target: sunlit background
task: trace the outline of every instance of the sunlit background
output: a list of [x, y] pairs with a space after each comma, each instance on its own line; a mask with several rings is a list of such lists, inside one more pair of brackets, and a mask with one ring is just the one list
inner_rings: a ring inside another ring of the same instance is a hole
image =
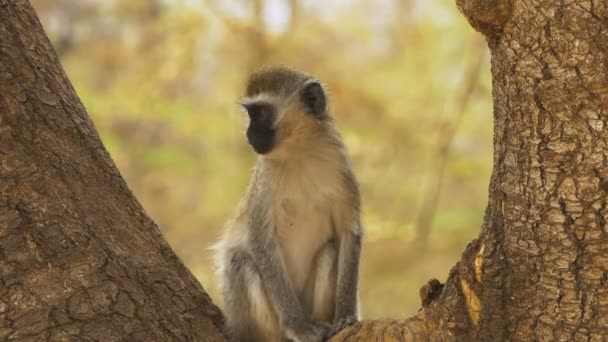
[[261, 64], [282, 64], [315, 74], [326, 84], [330, 94], [330, 106], [348, 146], [362, 189], [366, 235], [362, 265], [361, 301], [363, 318], [407, 317], [419, 308], [418, 289], [433, 276], [443, 281], [468, 241], [478, 235], [485, 205], [491, 162], [492, 117], [489, 60], [483, 39], [469, 27], [452, 0], [206, 0], [32, 0], [68, 74], [124, 178], [173, 247], [218, 304], [222, 304], [213, 276], [213, 263], [208, 247], [217, 240], [222, 227], [246, 187], [255, 158], [243, 135], [246, 119], [236, 105], [247, 74]]

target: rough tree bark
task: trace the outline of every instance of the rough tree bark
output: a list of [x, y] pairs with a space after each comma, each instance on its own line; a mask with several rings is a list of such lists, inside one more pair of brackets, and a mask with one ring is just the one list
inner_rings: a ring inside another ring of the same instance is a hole
[[66, 76], [30, 4], [24, 0], [0, 0], [0, 341], [223, 341], [219, 328], [223, 320], [221, 313], [167, 244], [156, 226], [130, 192], [100, 141], [95, 129]]
[[445, 286], [432, 281], [420, 290], [424, 305], [415, 317], [402, 321], [362, 322], [340, 334], [333, 341], [375, 340], [382, 336], [391, 341], [608, 341], [608, 130], [608, 3], [603, 0], [558, 1], [554, 0], [457, 0], [458, 6], [474, 28], [485, 35], [492, 55], [495, 136], [494, 141], [494, 169], [490, 184], [489, 201], [480, 237], [468, 245], [461, 260], [451, 271]]
[[[486, 36], [492, 55], [495, 114], [495, 154], [488, 206], [480, 237], [468, 245], [460, 262], [453, 268], [445, 285], [433, 280], [421, 289], [423, 307], [416, 316], [403, 321], [387, 320], [361, 322], [343, 331], [331, 341], [503, 341], [600, 341], [608, 339], [608, 212], [605, 199], [608, 194], [608, 72], [608, 5], [602, 0], [557, 1], [489, 0], [457, 0], [459, 7], [472, 25]], [[0, 340], [68, 340], [219, 341], [222, 316], [197, 282], [176, 257], [123, 182], [68, 81], [30, 5], [24, 0], [0, 0]]]

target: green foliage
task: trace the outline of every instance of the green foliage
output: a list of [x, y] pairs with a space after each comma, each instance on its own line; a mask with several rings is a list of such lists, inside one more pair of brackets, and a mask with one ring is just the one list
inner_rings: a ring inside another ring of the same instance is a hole
[[[96, 125], [105, 144], [132, 189], [165, 234], [170, 243], [214, 297], [218, 298], [212, 275], [212, 261], [208, 248], [218, 235], [247, 184], [254, 157], [244, 138], [245, 119], [236, 105], [244, 77], [257, 65], [280, 63], [317, 74], [329, 88], [332, 109], [350, 151], [362, 188], [367, 234], [363, 259], [362, 308], [365, 318], [411, 315], [419, 307], [418, 290], [431, 277], [445, 278], [467, 241], [476, 235], [481, 222], [491, 164], [491, 102], [488, 56], [483, 57], [479, 76], [469, 73], [484, 48], [480, 35], [472, 31], [451, 0], [398, 0], [345, 2], [333, 0], [325, 2], [293, 1], [301, 6], [289, 13], [272, 7], [279, 1], [266, 1], [266, 10], [255, 14], [247, 1], [91, 1], [85, 2], [38, 0], [33, 1], [70, 77]], [[441, 184], [427, 244], [415, 239], [416, 218], [424, 201], [435, 184]], [[442, 140], [449, 132], [454, 128], [447, 155], [442, 156]], [[474, 82], [468, 98], [463, 102], [466, 82]], [[445, 157], [443, 177], [435, 170]]]

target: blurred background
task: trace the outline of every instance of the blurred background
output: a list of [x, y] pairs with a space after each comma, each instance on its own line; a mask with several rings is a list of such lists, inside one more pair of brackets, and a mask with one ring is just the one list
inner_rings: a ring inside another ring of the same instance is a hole
[[433, 276], [443, 281], [470, 239], [477, 237], [485, 208], [492, 157], [492, 116], [489, 59], [482, 37], [472, 30], [451, 0], [32, 0], [34, 6], [68, 74], [112, 156], [135, 195], [158, 224], [168, 241], [218, 304], [222, 303], [213, 276], [213, 264], [209, 246], [218, 239], [222, 227], [246, 188], [255, 157], [244, 136], [246, 118], [237, 105], [247, 74], [260, 65], [282, 64], [313, 73], [325, 83], [330, 95], [330, 106], [349, 149], [362, 189], [366, 235], [362, 263], [361, 301], [364, 319], [411, 316], [420, 306], [418, 289]]

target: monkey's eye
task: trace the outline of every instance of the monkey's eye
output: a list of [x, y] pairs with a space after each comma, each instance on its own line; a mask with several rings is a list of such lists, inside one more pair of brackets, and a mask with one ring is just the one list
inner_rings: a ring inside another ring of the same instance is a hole
[[265, 121], [271, 121], [273, 113], [273, 107], [267, 104], [257, 103], [245, 105], [244, 106], [252, 122]]

